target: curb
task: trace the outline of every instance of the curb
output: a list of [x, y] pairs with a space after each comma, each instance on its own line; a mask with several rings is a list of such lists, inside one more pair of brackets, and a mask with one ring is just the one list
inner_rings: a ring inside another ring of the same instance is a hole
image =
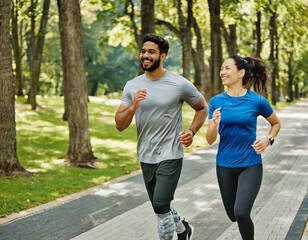
[[137, 170], [127, 175], [124, 175], [109, 181], [88, 189], [57, 199], [48, 203], [44, 204], [25, 210], [18, 213], [14, 213], [4, 218], [0, 218], [0, 226], [3, 226], [18, 220], [37, 214], [47, 211], [53, 208], [58, 207], [62, 205], [70, 202], [85, 196], [93, 194], [99, 190], [108, 188], [111, 184], [114, 184], [125, 180], [129, 178], [137, 175], [141, 173], [141, 170]]

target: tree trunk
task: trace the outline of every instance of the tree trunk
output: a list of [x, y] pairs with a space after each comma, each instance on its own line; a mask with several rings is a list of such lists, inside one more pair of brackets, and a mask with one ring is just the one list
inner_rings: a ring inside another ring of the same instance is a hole
[[272, 103], [274, 105], [276, 105], [277, 100], [276, 91], [276, 71], [275, 64], [276, 66], [275, 59], [275, 49], [276, 23], [276, 12], [273, 12], [270, 19], [270, 55], [269, 59], [272, 67], [271, 84]]
[[261, 58], [262, 43], [261, 38], [261, 11], [258, 11], [257, 14], [257, 20], [255, 24], [256, 26], [256, 35], [257, 39], [256, 50], [256, 57]]
[[31, 106], [31, 107], [34, 111], [36, 108], [36, 99], [37, 87], [38, 85], [42, 59], [44, 42], [45, 39], [46, 29], [48, 18], [49, 12], [50, 0], [44, 0], [43, 11], [42, 17], [41, 19], [40, 28], [38, 33], [37, 40], [35, 46], [35, 51], [33, 60], [32, 77], [32, 81], [28, 96], [27, 103], [32, 105]]
[[94, 156], [91, 148], [89, 127], [88, 118], [88, 107], [87, 84], [86, 79], [85, 58], [83, 44], [82, 28], [80, 8], [78, 0], [58, 0], [59, 16], [59, 23], [61, 44], [62, 60], [64, 75], [67, 83], [65, 92], [68, 105], [69, 144], [69, 148], [67, 158], [72, 166], [77, 166], [94, 168]]
[[294, 99], [293, 82], [294, 77], [293, 72], [293, 53], [294, 55], [293, 51], [288, 53], [289, 57], [288, 62], [288, 101], [292, 102]]
[[195, 71], [195, 80], [194, 84], [197, 88], [205, 97], [208, 102], [210, 99], [210, 93], [209, 95], [210, 87], [210, 79], [209, 72], [210, 72], [209, 68], [204, 62], [204, 52], [201, 33], [199, 26], [195, 18], [193, 18], [193, 22], [194, 30], [197, 40], [197, 45], [196, 52], [193, 48], [192, 51], [193, 60]]
[[157, 19], [156, 24], [160, 25], [164, 25], [171, 31], [180, 39], [182, 47], [182, 59], [183, 77], [184, 77], [189, 80], [190, 79], [190, 75], [192, 56], [192, 33], [191, 29], [193, 26], [193, 1], [191, 0], [187, 0], [187, 16], [186, 21], [183, 13], [182, 8], [182, 4], [181, 0], [177, 0], [175, 1], [178, 14], [178, 20], [179, 18], [178, 26], [179, 24], [179, 29], [171, 24], [172, 23], [161, 20]]
[[295, 92], [295, 97], [294, 95], [295, 99], [299, 99], [300, 98], [299, 87], [298, 79], [295, 79], [294, 86], [295, 90], [294, 94]]
[[[31, 74], [33, 74], [33, 60], [35, 52], [35, 43], [36, 41], [35, 36], [36, 18], [36, 8], [38, 1], [39, 0], [33, 1], [35, 0], [31, 0], [31, 7], [30, 5], [28, 16], [30, 17], [31, 27], [29, 31], [28, 31], [26, 35], [27, 35], [26, 39], [27, 43], [27, 57]], [[32, 76], [31, 79], [32, 81]]]
[[95, 81], [94, 81], [90, 91], [90, 96], [96, 96], [99, 84], [99, 79], [95, 79]]
[[274, 67], [276, 82], [276, 100], [279, 101], [280, 93], [280, 89], [279, 72], [279, 43], [277, 27], [276, 25], [275, 38], [275, 63]]
[[155, 33], [155, 27], [154, 8], [154, 0], [141, 0], [141, 38], [143, 38], [145, 34], [150, 33]]
[[210, 62], [211, 74], [211, 95], [213, 96], [218, 94], [219, 93], [223, 92], [223, 86], [220, 79], [219, 74], [222, 63], [222, 57], [221, 36], [221, 32], [220, 27], [216, 27], [221, 25], [220, 24], [220, 0], [208, 0], [208, 2], [210, 13], [211, 36], [211, 58]]
[[190, 80], [191, 63], [192, 57], [192, 33], [191, 29], [193, 25], [193, 1], [191, 0], [187, 0], [187, 16], [186, 21], [182, 10], [182, 0], [177, 0], [176, 2], [176, 6], [178, 14], [178, 18], [180, 20], [178, 21], [180, 29], [180, 38], [182, 45], [182, 61], [183, 75], [186, 79]]
[[[154, 7], [154, 0], [141, 0], [141, 25], [140, 44], [142, 41], [144, 36], [148, 33], [155, 33], [155, 26]], [[140, 64], [139, 67], [139, 75], [143, 74], [144, 73], [143, 69]]]
[[13, 0], [11, 13], [12, 22], [11, 27], [12, 25], [12, 45], [15, 63], [16, 67], [15, 70], [16, 74], [15, 79], [15, 92], [17, 96], [23, 96], [23, 72], [22, 65], [21, 61], [22, 59], [19, 41], [18, 26], [18, 7], [16, 2], [16, 5], [14, 1]]
[[229, 30], [229, 34], [228, 32], [225, 26], [224, 27], [224, 22], [221, 20], [220, 19], [222, 30], [223, 36], [225, 40], [227, 48], [227, 49], [229, 56], [236, 54], [237, 54], [238, 50], [237, 39], [236, 28], [237, 30], [237, 24], [228, 25]]
[[12, 69], [12, 49], [10, 43], [10, 24], [11, 2], [10, 0], [0, 0], [0, 71], [0, 130], [1, 134], [0, 143], [0, 176], [27, 176], [32, 175], [24, 169], [19, 162], [16, 151], [16, 138], [15, 115], [15, 106], [14, 81]]
[[[139, 33], [138, 28], [135, 21], [135, 6], [133, 2], [133, 0], [126, 0], [124, 14], [128, 15], [130, 17], [132, 25], [132, 30], [133, 28], [135, 39], [140, 53], [142, 46], [142, 42], [143, 32]], [[141, 5], [141, 24], [144, 25], [148, 30], [144, 29], [144, 33], [145, 32], [149, 30], [152, 29], [153, 26], [146, 26], [149, 23], [149, 20], [142, 19], [145, 14], [143, 11], [150, 11], [149, 6], [148, 4], [151, 3], [152, 5], [152, 0], [146, 1], [147, 0], [142, 0]], [[138, 75], [140, 75], [144, 73], [144, 72], [142, 67], [140, 63], [139, 66]], [[131, 12], [128, 12], [128, 8], [129, 4], [131, 7]], [[153, 18], [154, 16], [154, 0], [153, 2]], [[152, 13], [150, 13], [150, 17], [152, 17]], [[154, 24], [154, 28], [155, 30], [155, 26]], [[142, 8], [144, 7], [145, 9]], [[138, 60], [139, 62], [139, 57]]]
[[[135, 21], [135, 7], [133, 1], [134, 0], [126, 0], [125, 5], [125, 9], [124, 14], [126, 14], [130, 17], [132, 25], [132, 30], [133, 28], [135, 38], [139, 51], [140, 51], [142, 47], [140, 34], [138, 32], [138, 28]], [[128, 8], [129, 4], [131, 7], [131, 12], [128, 12]]]

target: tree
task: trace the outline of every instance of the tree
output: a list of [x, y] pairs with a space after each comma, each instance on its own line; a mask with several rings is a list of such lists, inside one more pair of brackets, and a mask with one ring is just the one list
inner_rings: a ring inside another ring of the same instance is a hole
[[276, 105], [277, 99], [277, 92], [276, 79], [278, 71], [278, 61], [277, 56], [275, 53], [275, 47], [278, 43], [277, 24], [276, 25], [277, 13], [275, 9], [273, 11], [272, 9], [270, 20], [270, 54], [269, 59], [273, 68], [272, 70], [271, 79], [271, 86], [272, 92], [271, 90], [272, 98], [272, 104], [275, 105]]
[[221, 25], [220, 16], [220, 0], [208, 0], [209, 9], [210, 13], [211, 37], [211, 58], [210, 62], [211, 74], [211, 90], [212, 96], [222, 92], [223, 90], [223, 86], [220, 79], [219, 74], [222, 63], [221, 31], [219, 26]]
[[231, 0], [221, 0], [221, 8], [222, 16], [224, 16], [220, 20], [222, 35], [225, 41], [227, 50], [228, 52], [228, 56], [230, 56], [238, 53], [237, 36], [237, 21], [242, 20], [243, 16], [243, 13], [239, 12], [238, 9], [242, 6], [239, 6], [239, 0], [233, 1], [235, 0], [229, 1]]
[[14, 84], [12, 68], [12, 49], [10, 43], [10, 23], [11, 1], [7, 0], [0, 0], [0, 85], [0, 130], [1, 134], [0, 143], [0, 176], [28, 176], [32, 174], [25, 170], [19, 162], [16, 151], [16, 139], [15, 116], [15, 109], [14, 102], [15, 104]]
[[43, 12], [41, 20], [40, 27], [34, 46], [34, 53], [32, 65], [32, 81], [30, 90], [29, 90], [27, 102], [29, 104], [31, 104], [32, 109], [35, 110], [36, 108], [36, 96], [39, 79], [41, 67], [42, 58], [44, 42], [45, 39], [46, 29], [48, 18], [50, 2], [50, 0], [44, 0], [43, 8]]
[[155, 33], [155, 23], [154, 10], [154, 6], [155, 0], [141, 0], [141, 38], [143, 38], [145, 34], [150, 33]]
[[[132, 28], [133, 28], [136, 41], [139, 51], [141, 51], [142, 45], [142, 40], [144, 36], [148, 33], [155, 33], [155, 21], [154, 12], [155, 0], [141, 0], [141, 31], [139, 31], [137, 26], [135, 22], [135, 8], [134, 4], [132, 0], [126, 0], [125, 9], [125, 14], [129, 15], [132, 23]], [[144, 72], [140, 64], [139, 69], [139, 75], [143, 73]], [[128, 10], [128, 6], [131, 6], [131, 11], [129, 12]]]
[[184, 77], [189, 80], [190, 79], [190, 75], [192, 56], [192, 32], [191, 28], [193, 27], [193, 1], [191, 0], [187, 0], [187, 8], [186, 13], [187, 17], [185, 19], [184, 13], [182, 9], [182, 0], [175, 0], [174, 3], [177, 11], [178, 23], [176, 24], [160, 19], [157, 19], [156, 24], [163, 25], [164, 25], [177, 36], [180, 40], [182, 44], [182, 59], [183, 77]]
[[[23, 1], [21, 1], [13, 0], [12, 5], [11, 12], [12, 28], [12, 45], [16, 67], [15, 68], [16, 75], [15, 78], [15, 91], [17, 96], [23, 96], [23, 77], [22, 56], [22, 41], [20, 41], [21, 35], [18, 30], [18, 26], [19, 10], [23, 4]], [[22, 25], [21, 28], [22, 30]]]
[[78, 0], [58, 0], [59, 18], [59, 24], [61, 44], [62, 61], [65, 83], [65, 98], [68, 106], [67, 111], [69, 130], [69, 148], [67, 158], [72, 166], [77, 166], [94, 168], [94, 156], [91, 148], [89, 127], [88, 118], [88, 101], [86, 75], [85, 64], [85, 58], [83, 46], [82, 28], [80, 8]]
[[258, 8], [257, 13], [257, 21], [255, 23], [255, 29], [253, 33], [254, 38], [256, 38], [256, 43], [254, 44], [255, 48], [255, 56], [259, 58], [261, 58], [262, 45], [263, 45], [262, 41], [261, 40], [261, 20], [262, 14], [261, 16], [261, 12]]
[[194, 25], [193, 23], [195, 35], [197, 39], [196, 50], [192, 48], [193, 64], [194, 64], [195, 72], [195, 80], [194, 84], [201, 92], [206, 98], [206, 100], [210, 100], [211, 95], [210, 92], [210, 72], [209, 67], [205, 64], [204, 59], [204, 49], [202, 41], [201, 31], [198, 23], [197, 22], [196, 18], [194, 16], [193, 21], [194, 19]]

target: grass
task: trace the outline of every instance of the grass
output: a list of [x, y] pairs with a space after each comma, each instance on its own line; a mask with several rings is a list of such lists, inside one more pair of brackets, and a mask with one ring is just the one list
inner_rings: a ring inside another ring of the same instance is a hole
[[[64, 162], [64, 158], [68, 150], [68, 129], [67, 122], [62, 121], [63, 107], [63, 98], [57, 97], [37, 97], [38, 105], [43, 106], [35, 111], [26, 108], [24, 104], [25, 98], [16, 98], [16, 122], [17, 152], [20, 163], [28, 170], [34, 174], [30, 177], [9, 179], [0, 177], [0, 217], [4, 217], [12, 213], [19, 212], [23, 210], [49, 202], [61, 197], [86, 189], [139, 169], [139, 164], [136, 159], [136, 145], [137, 141], [135, 123], [123, 132], [118, 132], [115, 127], [114, 120], [114, 115], [118, 106], [105, 105], [102, 98], [91, 98], [89, 105], [89, 119], [92, 149], [96, 157], [98, 158], [96, 163], [97, 169], [93, 170], [84, 168], [69, 167]], [[201, 148], [206, 145], [205, 136], [205, 125], [195, 137], [193, 145], [185, 150], [185, 154]], [[193, 117], [194, 111], [187, 105], [183, 105], [183, 128], [188, 128]]]

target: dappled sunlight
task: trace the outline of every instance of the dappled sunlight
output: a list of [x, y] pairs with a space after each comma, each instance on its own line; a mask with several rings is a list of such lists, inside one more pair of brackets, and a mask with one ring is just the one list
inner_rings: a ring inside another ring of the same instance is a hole
[[278, 115], [277, 116], [280, 118], [284, 118], [299, 119], [308, 119], [308, 113], [296, 113], [296, 112], [289, 114], [291, 113], [280, 112], [276, 114]]
[[219, 199], [214, 199], [210, 201], [206, 201], [205, 199], [201, 200], [198, 200], [193, 202], [194, 207], [200, 211], [204, 211], [208, 209], [209, 207], [210, 206], [216, 204], [217, 202], [221, 202], [220, 201]]
[[121, 146], [121, 148], [128, 149], [136, 148], [136, 141], [124, 140], [118, 141], [110, 139], [101, 139], [93, 137], [92, 136], [91, 141], [92, 145], [97, 145], [108, 146], [108, 148], [119, 149], [119, 146]]
[[218, 185], [216, 184], [202, 184], [201, 186], [197, 187], [192, 190], [191, 189], [192, 194], [202, 196], [206, 195], [210, 188], [211, 189], [217, 189], [218, 187]]
[[110, 176], [102, 176], [104, 175], [91, 179], [93, 180], [90, 181], [96, 185], [106, 182], [112, 179], [111, 178]]
[[65, 159], [52, 159], [48, 161], [45, 159], [43, 160], [34, 160], [32, 161], [30, 160], [27, 162], [31, 165], [35, 164], [35, 168], [30, 166], [27, 168], [30, 172], [35, 173], [39, 173], [46, 172], [49, 170], [55, 170], [60, 166], [67, 166], [69, 165], [66, 161]]
[[308, 156], [308, 149], [292, 149], [286, 152], [284, 151], [279, 153], [280, 155], [285, 156], [300, 156], [298, 155]]

